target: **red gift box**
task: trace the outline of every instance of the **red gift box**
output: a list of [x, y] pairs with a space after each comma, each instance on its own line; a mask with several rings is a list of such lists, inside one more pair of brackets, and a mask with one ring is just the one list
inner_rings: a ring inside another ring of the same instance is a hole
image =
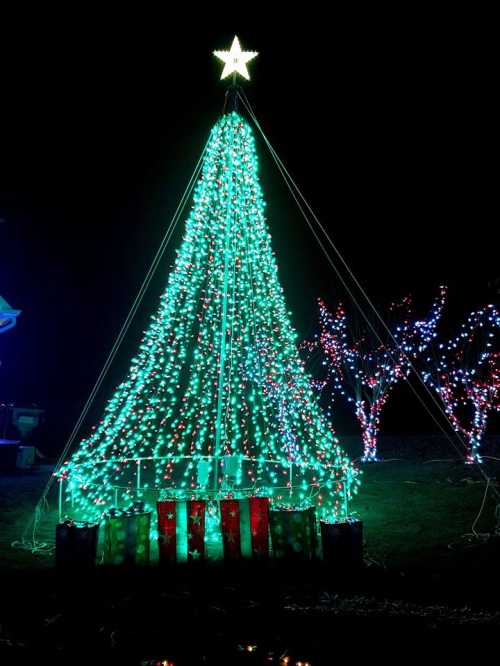
[[206, 555], [205, 540], [205, 526], [206, 504], [205, 500], [199, 500], [181, 501], [169, 499], [157, 502], [159, 557], [160, 564], [179, 561], [191, 561], [204, 560]]
[[220, 504], [221, 510], [221, 526], [225, 560], [236, 560], [242, 558], [264, 558], [268, 556], [269, 550], [269, 499], [262, 497], [250, 497], [252, 498], [238, 500], [232, 499], [221, 500]]

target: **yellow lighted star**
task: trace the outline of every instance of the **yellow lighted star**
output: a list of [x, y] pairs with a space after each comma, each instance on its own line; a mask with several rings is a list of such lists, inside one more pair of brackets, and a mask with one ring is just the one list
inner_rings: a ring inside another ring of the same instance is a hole
[[224, 62], [224, 68], [221, 75], [221, 79], [224, 79], [232, 74], [234, 79], [237, 73], [249, 81], [250, 78], [247, 67], [247, 63], [258, 55], [258, 53], [254, 51], [242, 51], [238, 37], [235, 36], [230, 51], [214, 51], [213, 54], [222, 61]]

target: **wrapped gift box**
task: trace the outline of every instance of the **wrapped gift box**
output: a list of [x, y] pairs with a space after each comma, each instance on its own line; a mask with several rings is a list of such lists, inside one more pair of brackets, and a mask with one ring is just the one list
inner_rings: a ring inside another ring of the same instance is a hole
[[12, 473], [16, 468], [17, 460], [19, 449], [19, 442], [12, 441], [8, 440], [0, 439], [0, 473]]
[[317, 539], [316, 532], [316, 510], [312, 507], [304, 510], [286, 509], [273, 510], [269, 512], [270, 530], [273, 554], [276, 558], [299, 559], [307, 560], [312, 559], [316, 556]]
[[327, 562], [342, 570], [361, 567], [363, 560], [363, 525], [361, 521], [357, 520], [347, 520], [349, 521], [334, 523], [328, 523], [321, 521], [321, 536], [323, 559]]
[[165, 564], [171, 562], [197, 561], [204, 560], [206, 556], [205, 535], [206, 504], [205, 500], [198, 500], [180, 501], [173, 499], [167, 499], [157, 502], [159, 553], [160, 564]]
[[224, 551], [224, 559], [229, 560], [236, 560], [242, 558], [266, 558], [269, 553], [269, 499], [264, 497], [253, 497], [239, 500], [229, 499], [220, 500], [221, 518], [221, 526]]
[[104, 558], [105, 563], [114, 565], [131, 564], [148, 564], [150, 557], [150, 531], [151, 513], [143, 510], [143, 506], [140, 502], [129, 510], [111, 509], [105, 517]]
[[80, 523], [69, 520], [56, 525], [56, 566], [66, 568], [90, 568], [94, 566], [96, 562], [98, 533], [98, 524]]

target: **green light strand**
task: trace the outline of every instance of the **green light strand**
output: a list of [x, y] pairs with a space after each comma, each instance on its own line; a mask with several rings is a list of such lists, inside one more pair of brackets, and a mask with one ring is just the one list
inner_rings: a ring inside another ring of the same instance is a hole
[[[295, 506], [317, 504], [324, 519], [333, 520], [346, 517], [346, 506], [360, 481], [319, 406], [297, 351], [297, 338], [287, 310], [265, 216], [265, 203], [260, 189], [255, 141], [250, 127], [237, 113], [224, 115], [213, 128], [182, 241], [164, 293], [125, 378], [108, 402], [102, 419], [63, 468], [76, 512], [89, 520], [114, 504], [116, 489], [131, 497], [136, 491], [140, 469], [140, 491], [163, 491], [181, 497], [222, 498], [230, 488], [236, 496], [267, 495], [277, 502]], [[198, 481], [198, 462], [206, 458], [219, 471], [219, 460], [238, 455], [241, 467], [230, 479], [226, 473], [214, 473], [210, 487]], [[293, 488], [289, 487], [290, 469], [293, 474]]]

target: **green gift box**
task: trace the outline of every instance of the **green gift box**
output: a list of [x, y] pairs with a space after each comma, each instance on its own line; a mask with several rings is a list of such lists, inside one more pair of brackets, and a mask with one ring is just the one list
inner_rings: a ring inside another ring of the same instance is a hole
[[104, 554], [104, 560], [106, 564], [115, 565], [135, 564], [140, 565], [149, 563], [150, 555], [150, 528], [151, 516], [150, 512], [140, 511], [124, 511], [112, 510], [106, 517], [105, 527]]
[[303, 510], [286, 509], [272, 510], [269, 514], [269, 522], [273, 555], [277, 558], [308, 560], [312, 559], [316, 556], [317, 542], [317, 532], [316, 513], [314, 507]]

